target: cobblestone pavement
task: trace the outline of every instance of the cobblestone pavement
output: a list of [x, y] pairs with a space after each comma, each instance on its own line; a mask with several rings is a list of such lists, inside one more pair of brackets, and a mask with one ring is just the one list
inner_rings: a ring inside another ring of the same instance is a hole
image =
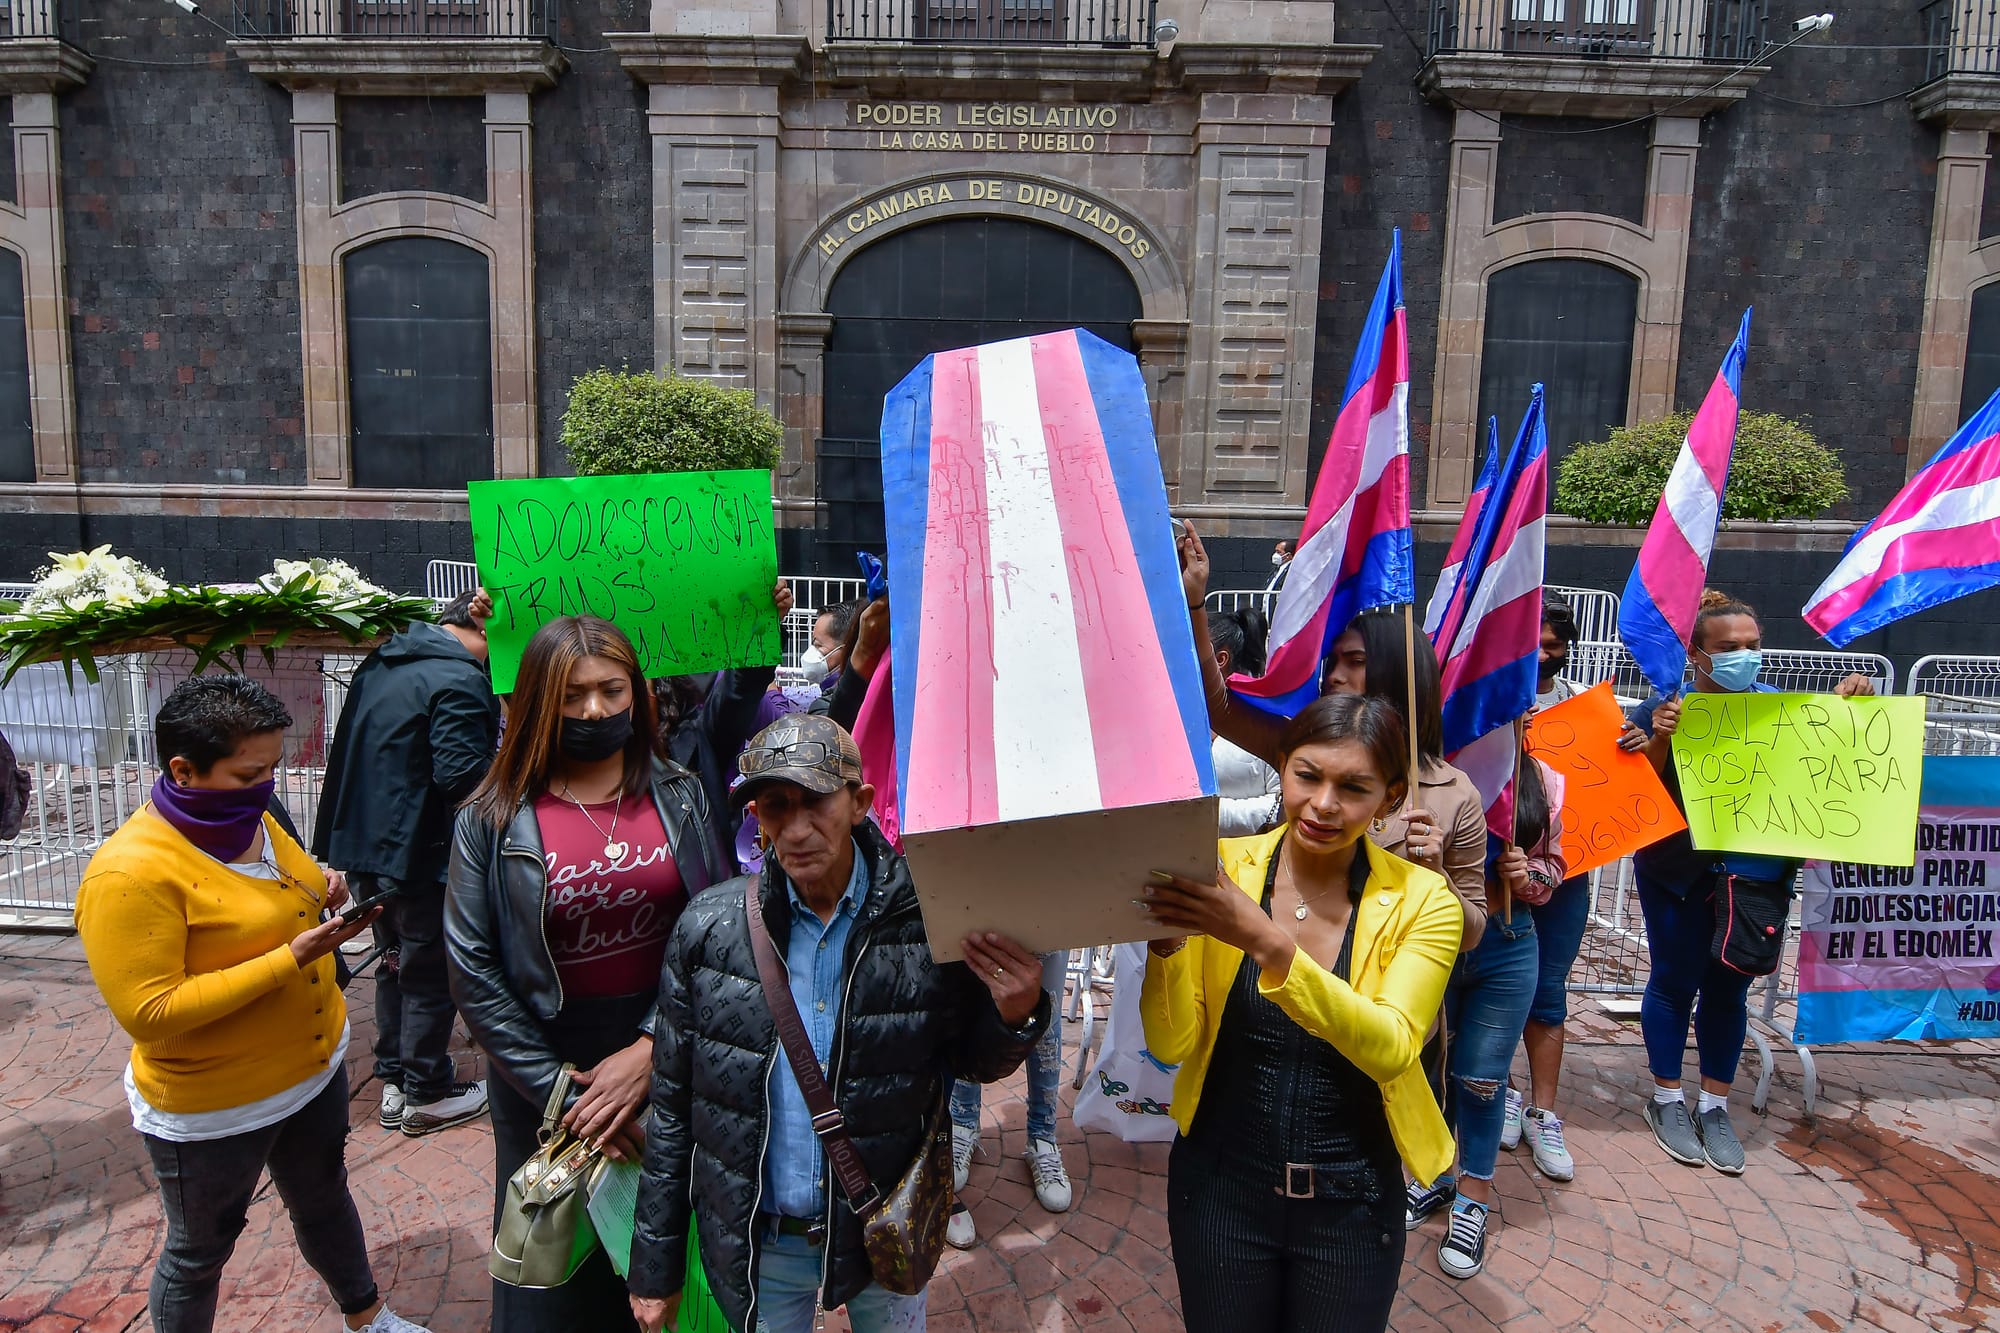
[[[1736, 1113], [1752, 1165], [1740, 1181], [1666, 1161], [1636, 1111], [1645, 1077], [1636, 1035], [1585, 1004], [1573, 1025], [1565, 1092], [1578, 1181], [1551, 1186], [1518, 1154], [1503, 1156], [1498, 1181], [1502, 1215], [1484, 1275], [1460, 1284], [1438, 1272], [1438, 1221], [1412, 1236], [1395, 1330], [1569, 1329], [1890, 1330], [2000, 1328], [2000, 1066], [1989, 1049], [1868, 1048], [1823, 1056], [1823, 1110], [1816, 1127], [1803, 1124], [1797, 1058], [1783, 1054], [1770, 1116]], [[47, 1333], [144, 1328], [145, 1289], [163, 1228], [152, 1182], [124, 1106], [120, 1080], [128, 1044], [106, 1015], [72, 938], [0, 935], [0, 1329]], [[1018, 1077], [986, 1097], [987, 1137], [969, 1189], [983, 1244], [949, 1258], [930, 1292], [934, 1331], [1177, 1330], [1177, 1289], [1165, 1231], [1164, 1147], [1137, 1148], [1065, 1127], [1063, 1146], [1077, 1185], [1074, 1211], [1053, 1217], [1034, 1203], [1023, 1163], [1023, 1083]], [[411, 1141], [379, 1130], [366, 1074], [372, 986], [353, 991], [355, 1104], [348, 1164], [383, 1286], [396, 1308], [441, 1333], [484, 1329], [491, 1153], [483, 1124]], [[298, 1257], [279, 1206], [260, 1198], [224, 1281], [220, 1330], [337, 1330], [340, 1325], [317, 1279]]]

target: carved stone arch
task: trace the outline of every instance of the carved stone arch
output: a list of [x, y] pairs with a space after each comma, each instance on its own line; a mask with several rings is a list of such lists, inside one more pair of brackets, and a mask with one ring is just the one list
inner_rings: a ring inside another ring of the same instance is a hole
[[[853, 253], [910, 227], [950, 218], [1006, 216], [1068, 231], [1105, 249], [1126, 267], [1141, 295], [1145, 321], [1185, 321], [1188, 307], [1186, 281], [1155, 228], [1092, 191], [1015, 171], [925, 172], [890, 183], [824, 215], [810, 233], [810, 241], [792, 261], [781, 288], [783, 311], [821, 313], [834, 278]], [[885, 202], [893, 203], [897, 211], [874, 222], [865, 222], [869, 209]], [[927, 188], [933, 202], [902, 208], [903, 197], [914, 195], [921, 201]], [[947, 201], [936, 198], [940, 185], [952, 193]], [[858, 230], [848, 225], [857, 215], [865, 220]], [[1105, 232], [1104, 221], [1115, 219], [1120, 226]], [[1132, 242], [1121, 241], [1126, 227], [1134, 233]], [[1100, 221], [1088, 223], [1081, 219], [1089, 212]]]

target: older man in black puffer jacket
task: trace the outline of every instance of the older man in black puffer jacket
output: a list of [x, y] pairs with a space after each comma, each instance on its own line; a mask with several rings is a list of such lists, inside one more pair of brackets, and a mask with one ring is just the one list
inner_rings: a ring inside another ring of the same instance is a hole
[[682, 1289], [690, 1209], [698, 1220], [704, 1271], [730, 1327], [750, 1333], [762, 1319], [772, 1333], [806, 1333], [817, 1309], [847, 1306], [856, 1333], [923, 1328], [923, 1296], [896, 1297], [874, 1284], [859, 1220], [831, 1176], [767, 1004], [750, 938], [746, 891], [752, 891], [787, 970], [793, 1000], [874, 1186], [888, 1192], [915, 1160], [952, 1078], [994, 1082], [1018, 1067], [1050, 1018], [1038, 959], [1013, 941], [982, 933], [963, 942], [967, 962], [939, 965], [931, 956], [908, 866], [867, 817], [872, 799], [852, 737], [826, 717], [791, 714], [757, 735], [739, 761], [745, 780], [734, 797], [753, 811], [771, 848], [761, 879], [737, 879], [693, 899], [668, 944], [655, 1042], [655, 1076], [629, 1280], [635, 1316], [649, 1333], [670, 1322]]

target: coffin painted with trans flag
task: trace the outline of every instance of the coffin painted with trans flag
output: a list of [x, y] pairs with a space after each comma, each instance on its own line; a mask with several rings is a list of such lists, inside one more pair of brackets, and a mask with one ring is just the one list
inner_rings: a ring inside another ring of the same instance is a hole
[[900, 825], [935, 957], [954, 960], [969, 930], [1000, 930], [1038, 953], [1159, 935], [1133, 904], [1152, 869], [1209, 877], [1216, 867], [1216, 805], [1206, 712], [1144, 384], [1135, 358], [1086, 332], [1072, 330], [931, 355], [886, 397], [882, 432]]

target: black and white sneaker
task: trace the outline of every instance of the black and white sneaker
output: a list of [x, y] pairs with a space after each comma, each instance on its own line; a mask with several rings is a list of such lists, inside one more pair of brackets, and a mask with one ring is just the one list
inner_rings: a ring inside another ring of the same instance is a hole
[[397, 1084], [384, 1083], [382, 1087], [378, 1120], [383, 1129], [394, 1130], [400, 1129], [406, 1103], [403, 1091]]
[[1406, 1197], [1406, 1230], [1414, 1230], [1430, 1217], [1451, 1205], [1456, 1196], [1455, 1180], [1448, 1176], [1442, 1176], [1433, 1184], [1427, 1187], [1413, 1181], [1408, 1187]]
[[399, 1126], [405, 1135], [415, 1137], [471, 1121], [486, 1113], [488, 1102], [486, 1088], [482, 1082], [454, 1084], [446, 1097], [427, 1103], [405, 1102]]
[[1461, 1197], [1453, 1206], [1447, 1231], [1439, 1250], [1439, 1265], [1444, 1273], [1458, 1279], [1468, 1279], [1483, 1270], [1489, 1213], [1487, 1206]]

